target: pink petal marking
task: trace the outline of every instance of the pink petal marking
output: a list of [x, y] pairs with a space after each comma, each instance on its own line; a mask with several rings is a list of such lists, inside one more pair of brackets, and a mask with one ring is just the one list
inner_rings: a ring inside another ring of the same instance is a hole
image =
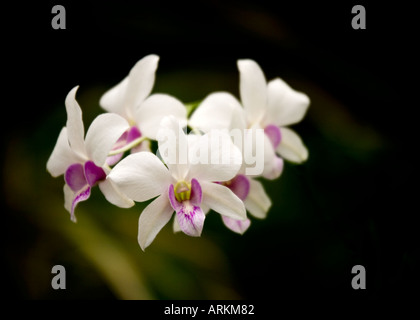
[[120, 161], [123, 155], [123, 153], [120, 153], [115, 155], [109, 156], [108, 156], [106, 160], [106, 164], [109, 166], [112, 166]]
[[187, 235], [197, 237], [201, 235], [205, 219], [205, 215], [200, 207], [192, 204], [188, 201], [183, 201], [181, 207], [177, 210], [176, 214], [179, 226], [182, 231]]
[[[132, 126], [132, 127], [126, 130], [117, 141], [114, 145], [112, 149], [112, 151], [122, 148], [128, 144], [129, 143], [142, 136], [140, 131], [137, 126]], [[122, 158], [123, 154], [124, 153], [119, 153], [119, 154], [108, 156], [106, 160], [107, 165], [111, 166], [117, 163]]]
[[83, 165], [79, 163], [75, 163], [75, 164], [70, 165], [67, 169], [65, 173], [65, 180], [66, 184], [70, 187], [72, 191], [76, 192], [83, 188], [87, 183], [85, 176], [84, 171]]
[[235, 232], [239, 234], [243, 234], [249, 227], [251, 223], [250, 219], [243, 220], [243, 221], [230, 218], [231, 217], [222, 216], [222, 219], [226, 227]]
[[80, 192], [75, 193], [75, 196], [72, 202], [71, 211], [71, 220], [74, 222], [76, 222], [76, 218], [74, 212], [76, 206], [79, 202], [87, 200], [90, 196], [91, 193], [91, 189], [88, 184], [86, 186], [79, 191]]
[[267, 136], [270, 140], [275, 150], [278, 147], [281, 141], [281, 132], [279, 127], [275, 125], [269, 125], [265, 127], [264, 131]]
[[239, 174], [231, 180], [228, 182], [224, 184], [229, 188], [243, 201], [246, 199], [249, 193], [250, 188], [250, 184], [249, 180], [245, 175]]
[[190, 201], [193, 205], [200, 206], [202, 201], [202, 191], [201, 186], [198, 181], [194, 178], [191, 181], [191, 196]]
[[126, 142], [127, 144], [142, 136], [141, 132], [138, 128], [137, 126], [132, 126], [128, 131]]
[[87, 183], [91, 186], [94, 186], [98, 181], [103, 180], [107, 177], [103, 169], [95, 165], [96, 164], [92, 161], [87, 161], [84, 166], [84, 172], [86, 179]]
[[172, 183], [169, 187], [168, 194], [171, 205], [174, 210], [177, 211], [181, 208], [182, 204], [183, 203], [178, 202], [178, 201], [175, 196], [175, 193], [173, 184]]
[[97, 181], [102, 180], [106, 178], [106, 174], [102, 168], [98, 167], [92, 161], [88, 161], [83, 165], [79, 163], [70, 165], [67, 169], [65, 175], [65, 179], [66, 183], [74, 193], [74, 196], [72, 201], [71, 212], [71, 221], [76, 222], [76, 218], [74, 212], [76, 207], [79, 202], [87, 200], [90, 196], [91, 191], [91, 187], [95, 185]]
[[[118, 140], [117, 140], [112, 149], [112, 151], [119, 149], [125, 146], [127, 142], [126, 143], [127, 140], [128, 130], [124, 132]], [[115, 164], [122, 158], [123, 154], [124, 153], [120, 153], [115, 155], [109, 156], [107, 157], [106, 162], [107, 165], [111, 166]]]

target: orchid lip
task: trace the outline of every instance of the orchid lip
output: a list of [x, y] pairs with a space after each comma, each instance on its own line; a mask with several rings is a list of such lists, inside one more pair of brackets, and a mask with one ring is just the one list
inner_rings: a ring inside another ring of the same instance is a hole
[[203, 228], [205, 216], [201, 208], [202, 196], [202, 192], [200, 184], [196, 179], [192, 179], [190, 184], [185, 181], [179, 181], [175, 186], [171, 184], [168, 191], [169, 200], [172, 207], [176, 212], [176, 218], [181, 229], [184, 233], [190, 236], [200, 236]]
[[186, 234], [190, 236], [200, 236], [204, 225], [205, 216], [200, 206], [192, 205], [187, 199], [183, 204], [177, 212], [177, 217], [178, 223], [182, 231]]
[[67, 185], [75, 192], [79, 191], [81, 189], [86, 185], [93, 186], [99, 181], [106, 179], [106, 174], [103, 169], [95, 165], [94, 161], [86, 161], [84, 164], [78, 163], [73, 164], [68, 167], [65, 173], [65, 180]]
[[102, 181], [106, 178], [106, 174], [103, 169], [95, 165], [94, 161], [86, 161], [84, 164], [78, 163], [73, 164], [68, 167], [65, 173], [65, 181], [66, 183], [74, 193], [74, 196], [71, 207], [71, 220], [76, 223], [76, 218], [74, 214], [75, 208], [79, 202], [87, 200], [90, 196], [91, 191], [91, 187], [95, 185], [98, 181]]

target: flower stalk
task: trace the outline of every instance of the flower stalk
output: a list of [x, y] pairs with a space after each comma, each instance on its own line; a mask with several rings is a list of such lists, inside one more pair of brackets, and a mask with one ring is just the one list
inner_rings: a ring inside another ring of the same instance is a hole
[[116, 155], [122, 153], [123, 153], [137, 146], [144, 141], [149, 139], [147, 137], [143, 136], [144, 137], [140, 137], [127, 144], [123, 147], [118, 149], [113, 150], [107, 155], [110, 156]]

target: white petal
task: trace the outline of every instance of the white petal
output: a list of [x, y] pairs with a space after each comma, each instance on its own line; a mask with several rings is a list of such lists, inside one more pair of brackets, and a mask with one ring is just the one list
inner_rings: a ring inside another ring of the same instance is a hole
[[238, 60], [238, 67], [240, 74], [240, 92], [241, 100], [247, 115], [248, 122], [252, 123], [259, 120], [265, 113], [267, 105], [267, 83], [263, 72], [258, 64], [252, 60], [247, 59], [245, 60]]
[[310, 102], [308, 96], [291, 88], [288, 84], [281, 79], [277, 78], [269, 82], [268, 87], [268, 108], [266, 116], [264, 120], [264, 125], [274, 124], [278, 126], [284, 126], [294, 124], [300, 122], [303, 118], [308, 108]]
[[207, 215], [209, 213], [210, 209], [208, 206], [202, 203], [200, 206], [205, 215]]
[[175, 217], [173, 220], [173, 231], [174, 233], [182, 231], [181, 230], [181, 229], [178, 222], [178, 219]]
[[77, 156], [72, 150], [69, 145], [67, 134], [67, 128], [63, 127], [60, 133], [55, 146], [51, 155], [47, 163], [47, 169], [54, 178], [63, 174], [71, 164], [84, 162], [84, 160], [88, 160]]
[[247, 120], [246, 113], [243, 107], [239, 108], [234, 108], [232, 112], [231, 122], [229, 126], [230, 130], [238, 130], [243, 132], [247, 127]]
[[263, 186], [259, 181], [250, 178], [250, 188], [249, 193], [247, 197], [244, 202], [246, 208], [254, 217], [262, 219], [266, 218], [267, 213], [272, 204], [270, 199], [266, 193]]
[[133, 206], [134, 204], [133, 200], [130, 199], [120, 191], [116, 185], [111, 181], [111, 180], [107, 179], [103, 181], [102, 181], [98, 184], [101, 191], [107, 200], [108, 201], [113, 204], [121, 208], [128, 208]]
[[100, 167], [104, 165], [107, 157], [114, 144], [129, 127], [129, 125], [124, 118], [116, 114], [106, 113], [107, 114], [102, 114], [96, 117], [91, 124], [86, 135], [85, 145], [86, 147], [86, 151], [90, 159], [94, 161], [96, 165]]
[[141, 152], [129, 155], [118, 163], [111, 171], [107, 178], [114, 182], [121, 191], [123, 193], [135, 201], [143, 202], [164, 193], [172, 182], [170, 174], [168, 170], [158, 157], [149, 152]]
[[174, 210], [171, 206], [169, 201], [167, 192], [166, 192], [151, 202], [143, 211], [140, 216], [139, 221], [138, 242], [143, 251], [149, 246], [159, 232], [168, 222], [172, 216]]
[[203, 204], [222, 215], [238, 220], [244, 220], [247, 218], [246, 214], [246, 210], [243, 202], [228, 188], [220, 184], [203, 181], [199, 181], [202, 188], [203, 196]]
[[188, 151], [189, 169], [187, 177], [188, 180], [195, 178], [200, 181], [226, 181], [232, 179], [238, 172], [242, 164], [242, 155], [240, 150], [233, 143], [231, 138], [228, 134], [221, 131], [214, 130], [200, 137], [197, 141]]
[[65, 100], [65, 103], [67, 115], [67, 123], [66, 123], [68, 138], [72, 150], [82, 156], [86, 154], [85, 150], [84, 139], [84, 127], [82, 117], [82, 112], [80, 107], [75, 97], [77, 89], [80, 87], [76, 86], [69, 92]]
[[252, 128], [244, 131], [244, 138], [242, 150], [243, 156], [243, 166], [240, 171], [248, 176], [259, 176], [263, 175], [270, 168], [266, 167], [271, 165], [271, 162], [275, 155], [274, 150], [270, 141], [263, 129], [259, 128]]
[[191, 133], [187, 135], [186, 136], [187, 140], [188, 148], [189, 149], [194, 147], [196, 143], [198, 143], [202, 135]]
[[294, 162], [299, 163], [306, 161], [308, 157], [308, 151], [298, 134], [292, 130], [288, 128], [283, 127], [279, 130], [281, 130], [281, 134], [282, 138], [281, 142], [276, 151], [278, 152], [280, 156], [287, 160]]
[[231, 129], [231, 124], [233, 121], [233, 115], [237, 115], [239, 113], [244, 111], [238, 100], [231, 94], [227, 92], [217, 92], [209, 95], [203, 100], [191, 116], [188, 124], [193, 128], [198, 129], [206, 133], [213, 129]]
[[146, 98], [150, 93], [154, 85], [155, 77], [155, 73], [158, 65], [159, 57], [153, 54], [145, 57], [140, 60], [135, 65], [131, 70], [129, 74], [129, 79], [125, 95], [125, 104], [127, 111], [130, 116], [134, 117], [137, 108]]
[[66, 210], [70, 213], [71, 213], [71, 209], [74, 196], [74, 192], [71, 189], [67, 184], [65, 184], [63, 189], [64, 195], [64, 206]]
[[118, 114], [122, 116], [127, 117], [125, 106], [125, 96], [128, 84], [129, 79], [127, 75], [120, 83], [119, 83], [107, 91], [100, 99], [100, 106], [104, 109], [109, 112]]
[[180, 101], [170, 95], [162, 94], [154, 94], [147, 98], [136, 111], [135, 118], [142, 134], [143, 135], [155, 140], [162, 119], [166, 116], [174, 116], [179, 122], [181, 127], [186, 126], [187, 122], [186, 108]]
[[156, 138], [158, 142], [158, 146], [159, 154], [162, 158], [165, 164], [168, 166], [169, 170], [176, 180], [184, 180], [188, 170], [188, 140], [186, 135], [183, 130], [181, 122], [173, 116], [169, 116], [162, 119]]

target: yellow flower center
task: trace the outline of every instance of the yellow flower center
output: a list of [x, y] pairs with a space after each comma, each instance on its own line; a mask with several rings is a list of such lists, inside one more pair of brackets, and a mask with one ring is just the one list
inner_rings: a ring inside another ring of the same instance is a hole
[[228, 187], [232, 184], [232, 180], [227, 180], [229, 181], [225, 181], [221, 183], [222, 185]]
[[174, 191], [176, 199], [180, 202], [187, 200], [190, 200], [191, 196], [191, 183], [187, 183], [186, 181], [179, 181], [175, 184], [174, 189]]

